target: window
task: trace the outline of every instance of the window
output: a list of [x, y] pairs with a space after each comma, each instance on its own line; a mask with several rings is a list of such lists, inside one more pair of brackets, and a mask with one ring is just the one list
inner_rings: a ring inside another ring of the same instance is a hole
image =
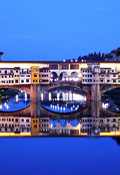
[[113, 80], [113, 83], [117, 82], [115, 81], [117, 80]]
[[21, 83], [24, 83], [24, 80], [21, 80]]
[[106, 76], [107, 77], [109, 77], [108, 73]]
[[70, 65], [70, 69], [79, 69], [79, 65]]
[[37, 77], [37, 75], [34, 75], [34, 77]]
[[39, 76], [41, 77], [48, 77], [48, 75], [46, 74], [42, 75]]
[[26, 79], [26, 82], [29, 82], [29, 79]]
[[48, 82], [48, 80], [43, 80], [40, 82]]
[[115, 73], [114, 75], [113, 73], [113, 77], [116, 77]]
[[58, 65], [50, 65], [50, 67], [49, 65], [50, 69], [58, 69]]
[[7, 74], [7, 70], [5, 70], [5, 74]]
[[18, 80], [15, 80], [15, 83], [18, 83]]

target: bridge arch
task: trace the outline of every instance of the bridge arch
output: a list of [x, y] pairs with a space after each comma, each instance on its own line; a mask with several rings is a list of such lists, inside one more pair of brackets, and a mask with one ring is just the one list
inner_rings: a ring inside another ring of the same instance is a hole
[[13, 86], [9, 85], [2, 85], [1, 87], [0, 85], [0, 89], [4, 89], [9, 88], [14, 89], [21, 90], [29, 94], [30, 94], [31, 90], [30, 92], [30, 88], [29, 85], [11, 85]]
[[106, 92], [110, 90], [120, 88], [120, 85], [116, 84], [107, 84], [103, 86], [101, 86], [100, 90], [101, 88], [101, 95]]
[[68, 81], [68, 76], [67, 72], [64, 71], [60, 73], [59, 78], [60, 81]]
[[71, 72], [69, 80], [78, 81], [79, 80], [79, 76], [78, 72], [74, 71], [72, 72]]
[[56, 72], [52, 72], [51, 71], [50, 76], [51, 81], [57, 81], [58, 79], [58, 74]]
[[32, 101], [36, 101], [37, 98], [36, 93], [36, 85], [35, 84], [31, 85], [33, 84], [30, 84], [26, 85], [4, 85], [0, 86], [1, 89], [7, 88], [11, 88], [21, 90], [29, 94], [30, 96], [30, 100]]

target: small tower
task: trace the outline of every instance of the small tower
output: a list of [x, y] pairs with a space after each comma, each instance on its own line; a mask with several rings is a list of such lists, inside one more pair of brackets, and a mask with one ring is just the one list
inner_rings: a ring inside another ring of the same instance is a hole
[[0, 52], [0, 60], [1, 62], [1, 57], [3, 54], [3, 52]]

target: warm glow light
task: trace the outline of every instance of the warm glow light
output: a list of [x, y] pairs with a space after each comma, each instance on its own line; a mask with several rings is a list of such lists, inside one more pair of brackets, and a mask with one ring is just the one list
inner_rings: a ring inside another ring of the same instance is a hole
[[41, 95], [41, 101], [43, 101], [43, 92]]
[[0, 104], [0, 111], [2, 108], [2, 104]]
[[25, 101], [27, 101], [27, 93], [25, 93]]
[[51, 101], [51, 92], [49, 92], [49, 101]]

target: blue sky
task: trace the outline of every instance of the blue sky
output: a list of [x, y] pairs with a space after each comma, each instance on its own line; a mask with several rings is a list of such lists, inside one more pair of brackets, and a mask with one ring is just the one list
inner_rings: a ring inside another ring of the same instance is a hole
[[2, 56], [2, 60], [38, 60], [36, 61], [45, 60], [59, 60], [76, 58], [80, 55], [85, 55], [91, 52], [102, 52], [107, 53], [116, 48], [120, 46], [120, 11], [119, 13], [120, 5], [120, 0], [0, 0], [0, 51], [4, 51], [4, 55]]

